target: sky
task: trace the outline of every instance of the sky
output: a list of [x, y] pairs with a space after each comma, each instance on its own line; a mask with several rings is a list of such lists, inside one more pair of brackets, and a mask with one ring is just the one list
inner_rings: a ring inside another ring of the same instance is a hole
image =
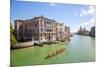
[[95, 25], [96, 21], [95, 19], [96, 19], [95, 15], [96, 11], [95, 10], [95, 6], [93, 5], [88, 5], [72, 4], [65, 4], [59, 3], [43, 2], [31, 2], [25, 1], [11, 0], [10, 15], [11, 13], [10, 17], [11, 15], [10, 19], [13, 24], [14, 24], [14, 20], [19, 19], [25, 20], [27, 19], [31, 19], [31, 18], [43, 15], [45, 17], [50, 19], [54, 19], [56, 21], [60, 23], [64, 23], [65, 26], [69, 26], [70, 27], [70, 31], [72, 32], [76, 32], [79, 28], [81, 25], [84, 29], [84, 27], [88, 30], [90, 30], [91, 27]]

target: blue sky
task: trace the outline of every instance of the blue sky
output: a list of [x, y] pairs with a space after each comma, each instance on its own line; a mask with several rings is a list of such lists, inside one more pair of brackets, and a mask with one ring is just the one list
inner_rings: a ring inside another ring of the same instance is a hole
[[19, 1], [11, 0], [11, 11], [10, 15], [11, 13], [11, 17], [10, 19], [13, 24], [14, 22], [14, 20], [19, 19], [23, 19], [23, 20], [27, 19], [31, 19], [33, 17], [44, 15], [46, 17], [50, 19], [53, 19], [61, 23], [63, 22], [65, 25], [70, 27], [71, 28], [71, 32], [73, 32], [77, 31], [80, 26], [84, 27], [89, 30], [91, 27], [92, 26], [96, 25], [95, 24], [95, 6], [91, 5], [84, 5], [68, 4], [55, 3], [39, 2], [33, 2]]

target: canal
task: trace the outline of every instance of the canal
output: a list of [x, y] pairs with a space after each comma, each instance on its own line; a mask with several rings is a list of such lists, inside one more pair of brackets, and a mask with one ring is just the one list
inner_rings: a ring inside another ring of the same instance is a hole
[[[75, 35], [71, 37], [71, 40], [65, 43], [64, 41], [62, 44], [62, 42], [58, 44], [54, 44], [48, 45], [46, 44], [42, 47], [38, 46], [34, 46], [26, 48], [19, 49], [13, 50], [11, 50], [11, 66], [16, 66], [29, 65], [44, 64], [51, 64], [66, 63], [70, 63], [85, 62], [91, 62], [95, 61], [95, 38], [94, 38], [87, 36]], [[44, 58], [50, 53], [52, 53], [61, 48], [65, 48], [65, 50], [61, 53], [52, 57], [51, 57], [47, 59]]]

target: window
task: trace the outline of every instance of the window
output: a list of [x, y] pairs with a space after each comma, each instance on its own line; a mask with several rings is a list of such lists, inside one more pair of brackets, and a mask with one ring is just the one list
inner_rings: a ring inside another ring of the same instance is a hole
[[21, 25], [19, 28], [19, 32], [22, 32], [23, 29]]
[[31, 28], [29, 31], [30, 32], [32, 32]]
[[35, 28], [36, 27], [39, 25], [35, 24]]
[[40, 21], [41, 23], [42, 26], [42, 20]]
[[51, 32], [53, 30], [51, 29], [47, 29], [47, 32]]
[[43, 32], [43, 28], [41, 28], [41, 32]]

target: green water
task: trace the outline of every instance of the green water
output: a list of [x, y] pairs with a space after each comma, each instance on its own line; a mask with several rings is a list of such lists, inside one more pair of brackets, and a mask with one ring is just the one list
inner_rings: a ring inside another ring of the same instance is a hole
[[[13, 50], [11, 50], [11, 66], [22, 66], [29, 65], [44, 64], [50, 64], [65, 63], [69, 63], [84, 62], [91, 62], [95, 61], [95, 39], [91, 37], [87, 36], [73, 35], [75, 36], [71, 37], [71, 40], [65, 43], [66, 42], [61, 43], [61, 42], [58, 44], [53, 44], [49, 45], [45, 44], [43, 47], [35, 46], [30, 47], [21, 49]], [[50, 53], [53, 53], [54, 52], [58, 49], [60, 49], [61, 48], [66, 48], [63, 52], [53, 57], [51, 57], [47, 59], [44, 58]]]

